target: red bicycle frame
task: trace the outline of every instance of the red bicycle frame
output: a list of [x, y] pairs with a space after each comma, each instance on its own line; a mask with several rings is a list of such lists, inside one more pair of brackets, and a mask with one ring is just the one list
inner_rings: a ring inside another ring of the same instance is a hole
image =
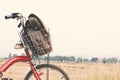
[[0, 74], [1, 74], [7, 70], [11, 65], [17, 62], [27, 62], [28, 61], [30, 65], [30, 67], [32, 71], [32, 72], [34, 75], [36, 79], [37, 80], [41, 80], [38, 73], [37, 74], [35, 67], [34, 69], [34, 65], [31, 60], [32, 60], [29, 53], [28, 49], [23, 50], [25, 51], [26, 55], [27, 56], [17, 56], [13, 58], [10, 59], [0, 66]]

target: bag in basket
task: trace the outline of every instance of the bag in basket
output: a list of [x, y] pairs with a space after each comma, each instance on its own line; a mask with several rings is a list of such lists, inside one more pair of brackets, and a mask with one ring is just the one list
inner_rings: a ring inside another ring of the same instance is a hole
[[27, 34], [23, 35], [23, 40], [26, 46], [27, 45], [28, 46], [34, 56], [36, 56], [40, 55], [40, 56], [50, 53], [52, 51], [52, 47], [51, 43], [50, 34], [49, 33], [41, 21], [36, 15], [32, 14], [30, 16], [29, 14], [28, 21], [26, 23], [26, 33]]

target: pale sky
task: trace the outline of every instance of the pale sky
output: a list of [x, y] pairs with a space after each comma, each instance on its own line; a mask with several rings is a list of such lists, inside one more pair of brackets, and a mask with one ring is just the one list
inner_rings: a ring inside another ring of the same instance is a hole
[[120, 0], [1, 0], [0, 7], [0, 26], [1, 24], [0, 31], [0, 57], [8, 56], [8, 53], [14, 53], [21, 54], [23, 50], [15, 50], [13, 49], [14, 45], [19, 41], [18, 31], [20, 30], [17, 27], [19, 21], [14, 20], [10, 19], [11, 20], [5, 20], [3, 16], [8, 15], [14, 12], [19, 12], [23, 14], [26, 18], [31, 13], [33, 13], [40, 17], [43, 22], [46, 26], [46, 27], [50, 28], [50, 32], [52, 40], [53, 48], [53, 52], [49, 53], [52, 55], [65, 55], [70, 56], [75, 55], [73, 56], [93, 57], [116, 57], [120, 58]]

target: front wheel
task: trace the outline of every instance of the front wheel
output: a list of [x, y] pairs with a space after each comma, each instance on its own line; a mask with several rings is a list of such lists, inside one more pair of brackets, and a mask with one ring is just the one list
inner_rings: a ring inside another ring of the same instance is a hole
[[[36, 70], [39, 75], [41, 80], [70, 80], [68, 76], [65, 71], [64, 71], [60, 68], [54, 65], [48, 64], [41, 64], [43, 65], [38, 65], [36, 68]], [[33, 74], [32, 75], [32, 71], [29, 71], [27, 75], [25, 76], [25, 80], [35, 80], [35, 78]]]

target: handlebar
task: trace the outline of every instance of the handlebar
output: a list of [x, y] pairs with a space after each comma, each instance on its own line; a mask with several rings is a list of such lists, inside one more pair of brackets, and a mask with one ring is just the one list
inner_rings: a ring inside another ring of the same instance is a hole
[[12, 13], [11, 15], [7, 15], [6, 14], [5, 19], [12, 19], [10, 18], [15, 19], [15, 17], [18, 21], [20, 18], [20, 23], [18, 25], [18, 29], [21, 25], [22, 26], [24, 27], [25, 23], [24, 25], [24, 19], [26, 21], [25, 17], [23, 17], [21, 13]]

